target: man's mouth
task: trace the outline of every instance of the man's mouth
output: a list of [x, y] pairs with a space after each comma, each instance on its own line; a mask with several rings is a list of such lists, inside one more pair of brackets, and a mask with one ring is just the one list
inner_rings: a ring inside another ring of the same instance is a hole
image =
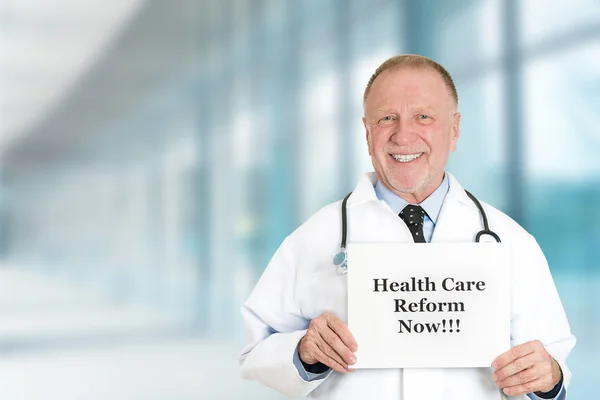
[[408, 162], [412, 161], [420, 157], [423, 153], [422, 151], [421, 153], [407, 154], [391, 154], [391, 158], [392, 157], [397, 161], [405, 163]]

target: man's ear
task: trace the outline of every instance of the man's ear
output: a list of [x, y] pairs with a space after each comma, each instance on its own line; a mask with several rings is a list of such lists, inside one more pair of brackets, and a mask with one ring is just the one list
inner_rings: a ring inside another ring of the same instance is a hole
[[365, 136], [367, 143], [368, 150], [369, 156], [371, 156], [370, 141], [370, 134], [367, 123], [366, 117], [363, 117], [362, 120], [363, 124], [365, 128]]
[[460, 136], [460, 122], [461, 114], [457, 111], [453, 116], [453, 123], [451, 135], [452, 135], [451, 140], [450, 150], [453, 152], [456, 150], [457, 142]]

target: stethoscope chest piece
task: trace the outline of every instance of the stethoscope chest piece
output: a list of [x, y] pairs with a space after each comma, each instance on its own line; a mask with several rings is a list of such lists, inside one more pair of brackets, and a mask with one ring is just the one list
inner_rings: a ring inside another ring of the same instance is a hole
[[347, 255], [346, 248], [342, 247], [339, 252], [335, 255], [333, 259], [333, 263], [336, 267], [338, 274], [343, 274], [347, 273], [348, 266], [347, 265]]

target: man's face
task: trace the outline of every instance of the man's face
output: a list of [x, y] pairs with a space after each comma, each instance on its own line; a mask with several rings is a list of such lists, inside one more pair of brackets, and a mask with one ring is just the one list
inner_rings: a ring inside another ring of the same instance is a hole
[[402, 68], [397, 70], [387, 70], [380, 74], [373, 83], [365, 103], [365, 115], [363, 119], [369, 151], [378, 180], [389, 189], [410, 202], [419, 203], [431, 194], [441, 183], [450, 150], [454, 152], [459, 135], [460, 114], [456, 110], [456, 105], [441, 76], [434, 69], [414, 69]]

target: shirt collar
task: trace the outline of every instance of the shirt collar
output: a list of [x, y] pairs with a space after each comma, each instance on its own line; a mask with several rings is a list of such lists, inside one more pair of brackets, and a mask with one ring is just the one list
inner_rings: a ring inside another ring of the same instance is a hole
[[[423, 208], [434, 224], [436, 223], [444, 200], [449, 190], [449, 183], [448, 174], [445, 173], [442, 183], [438, 187], [433, 193], [419, 204]], [[378, 199], [386, 202], [395, 214], [399, 214], [405, 206], [409, 204], [408, 202], [391, 191], [378, 180], [375, 185], [375, 192]]]

